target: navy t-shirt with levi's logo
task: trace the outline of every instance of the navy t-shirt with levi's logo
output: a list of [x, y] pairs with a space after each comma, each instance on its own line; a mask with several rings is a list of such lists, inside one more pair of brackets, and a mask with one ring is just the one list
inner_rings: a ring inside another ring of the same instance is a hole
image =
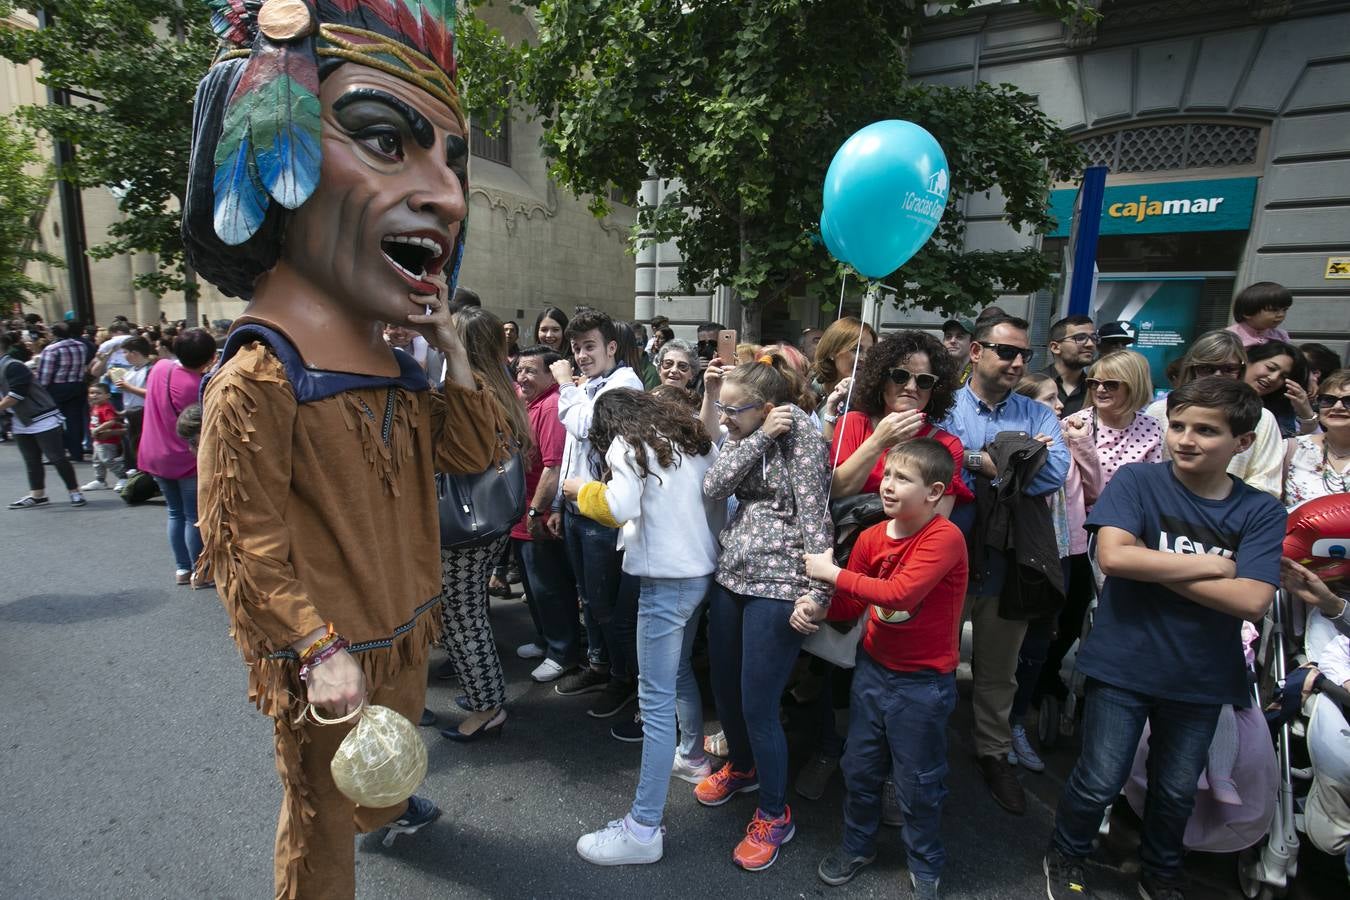
[[[1077, 667], [1087, 676], [1115, 686], [1165, 699], [1206, 704], [1230, 704], [1244, 709], [1251, 700], [1239, 618], [1198, 604], [1157, 583], [1107, 576], [1091, 631], [1079, 654]], [[1217, 554], [1233, 560], [1239, 577], [1278, 586], [1281, 551], [1286, 528], [1286, 511], [1274, 498], [1232, 477], [1232, 492], [1222, 500], [1205, 499], [1189, 491], [1174, 475], [1171, 462], [1129, 464], [1117, 471], [1089, 516], [1086, 527], [1094, 536], [1090, 550], [1095, 555], [1095, 532], [1102, 527], [1116, 527], [1137, 536], [1144, 548], [1177, 554]]]

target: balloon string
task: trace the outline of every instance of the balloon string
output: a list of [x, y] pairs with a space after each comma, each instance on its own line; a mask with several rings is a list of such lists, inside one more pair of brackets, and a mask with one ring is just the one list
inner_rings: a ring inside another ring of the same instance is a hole
[[859, 362], [862, 338], [866, 324], [860, 320], [860, 327], [856, 344], [849, 388], [842, 408], [843, 412], [839, 414], [840, 421], [836, 426], [836, 431], [834, 435], [836, 446], [831, 472], [831, 477], [827, 492], [827, 505], [832, 498], [833, 472], [837, 469], [842, 451], [842, 441], [838, 440], [838, 428], [842, 427], [842, 419], [851, 405], [851, 399], [856, 383], [856, 373]]
[[845, 272], [841, 283], [840, 299], [837, 306], [836, 321], [842, 318], [846, 285], [847, 281], [847, 272]]

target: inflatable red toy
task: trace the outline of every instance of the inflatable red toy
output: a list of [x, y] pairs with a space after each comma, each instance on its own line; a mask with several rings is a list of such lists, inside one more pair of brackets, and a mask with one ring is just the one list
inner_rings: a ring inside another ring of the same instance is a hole
[[1328, 583], [1350, 576], [1350, 494], [1332, 494], [1305, 502], [1289, 513], [1286, 538], [1283, 543], [1283, 555], [1306, 566]]

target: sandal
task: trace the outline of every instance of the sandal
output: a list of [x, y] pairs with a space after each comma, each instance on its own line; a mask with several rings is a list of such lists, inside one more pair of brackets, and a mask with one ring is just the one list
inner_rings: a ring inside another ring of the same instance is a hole
[[716, 733], [717, 734], [705, 736], [703, 744], [706, 753], [715, 756], [726, 758], [729, 752], [726, 736], [724, 731], [720, 731]]
[[30, 495], [21, 498], [9, 504], [9, 509], [26, 509], [49, 503], [49, 498], [45, 497], [37, 498]]

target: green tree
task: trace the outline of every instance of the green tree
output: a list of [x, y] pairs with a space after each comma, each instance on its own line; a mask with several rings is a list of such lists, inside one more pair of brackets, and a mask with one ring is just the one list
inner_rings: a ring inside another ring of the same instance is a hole
[[34, 148], [32, 139], [10, 119], [0, 119], [0, 307], [10, 310], [54, 289], [50, 286], [26, 275], [27, 265], [35, 261], [59, 266], [61, 261], [37, 248], [38, 227], [50, 196], [53, 177]]
[[[1079, 167], [1079, 153], [1030, 97], [1009, 86], [944, 87], [910, 83], [906, 73], [907, 37], [921, 21], [923, 4], [878, 0], [683, 0], [543, 0], [538, 6], [539, 42], [529, 53], [524, 96], [544, 120], [544, 145], [554, 177], [577, 193], [590, 194], [592, 212], [604, 214], [609, 183], [633, 188], [652, 171], [681, 185], [657, 206], [639, 208], [636, 232], [650, 232], [652, 242], [676, 241], [683, 258], [679, 274], [683, 290], [709, 284], [730, 286], [747, 303], [771, 301], [811, 283], [833, 294], [844, 272], [816, 238], [825, 172], [835, 151], [850, 133], [878, 119], [912, 119], [932, 132], [949, 156], [952, 196], [935, 238], [892, 279], [901, 299], [930, 309], [969, 310], [992, 301], [996, 288], [1031, 292], [1047, 283], [1051, 271], [1035, 250], [962, 253], [964, 223], [958, 202], [964, 195], [1002, 190], [1009, 224], [1041, 233], [1050, 229], [1045, 200], [1051, 180], [1068, 176]], [[1037, 6], [1061, 16], [1085, 14], [1075, 0], [1054, 0]], [[974, 0], [949, 4], [958, 12]]]
[[[89, 249], [95, 259], [142, 251], [157, 255], [158, 270], [136, 277], [134, 285], [159, 295], [179, 289], [192, 301], [197, 295], [196, 279], [185, 262], [180, 233], [180, 211], [187, 180], [194, 92], [217, 46], [207, 5], [197, 0], [0, 0], [0, 17], [7, 17], [17, 8], [50, 15], [48, 27], [32, 30], [7, 25], [0, 29], [0, 56], [17, 63], [41, 62], [43, 84], [72, 94], [70, 106], [32, 105], [18, 111], [25, 121], [56, 139], [70, 141], [76, 148], [75, 162], [56, 174], [82, 188], [107, 187], [115, 192], [122, 217], [109, 228], [109, 241]], [[518, 58], [495, 31], [474, 18], [471, 11], [484, 0], [469, 0], [458, 36], [462, 68], [476, 72], [466, 85], [465, 103], [471, 115], [479, 97], [493, 108], [500, 102], [495, 90], [478, 90], [479, 85], [498, 84], [519, 67]]]

